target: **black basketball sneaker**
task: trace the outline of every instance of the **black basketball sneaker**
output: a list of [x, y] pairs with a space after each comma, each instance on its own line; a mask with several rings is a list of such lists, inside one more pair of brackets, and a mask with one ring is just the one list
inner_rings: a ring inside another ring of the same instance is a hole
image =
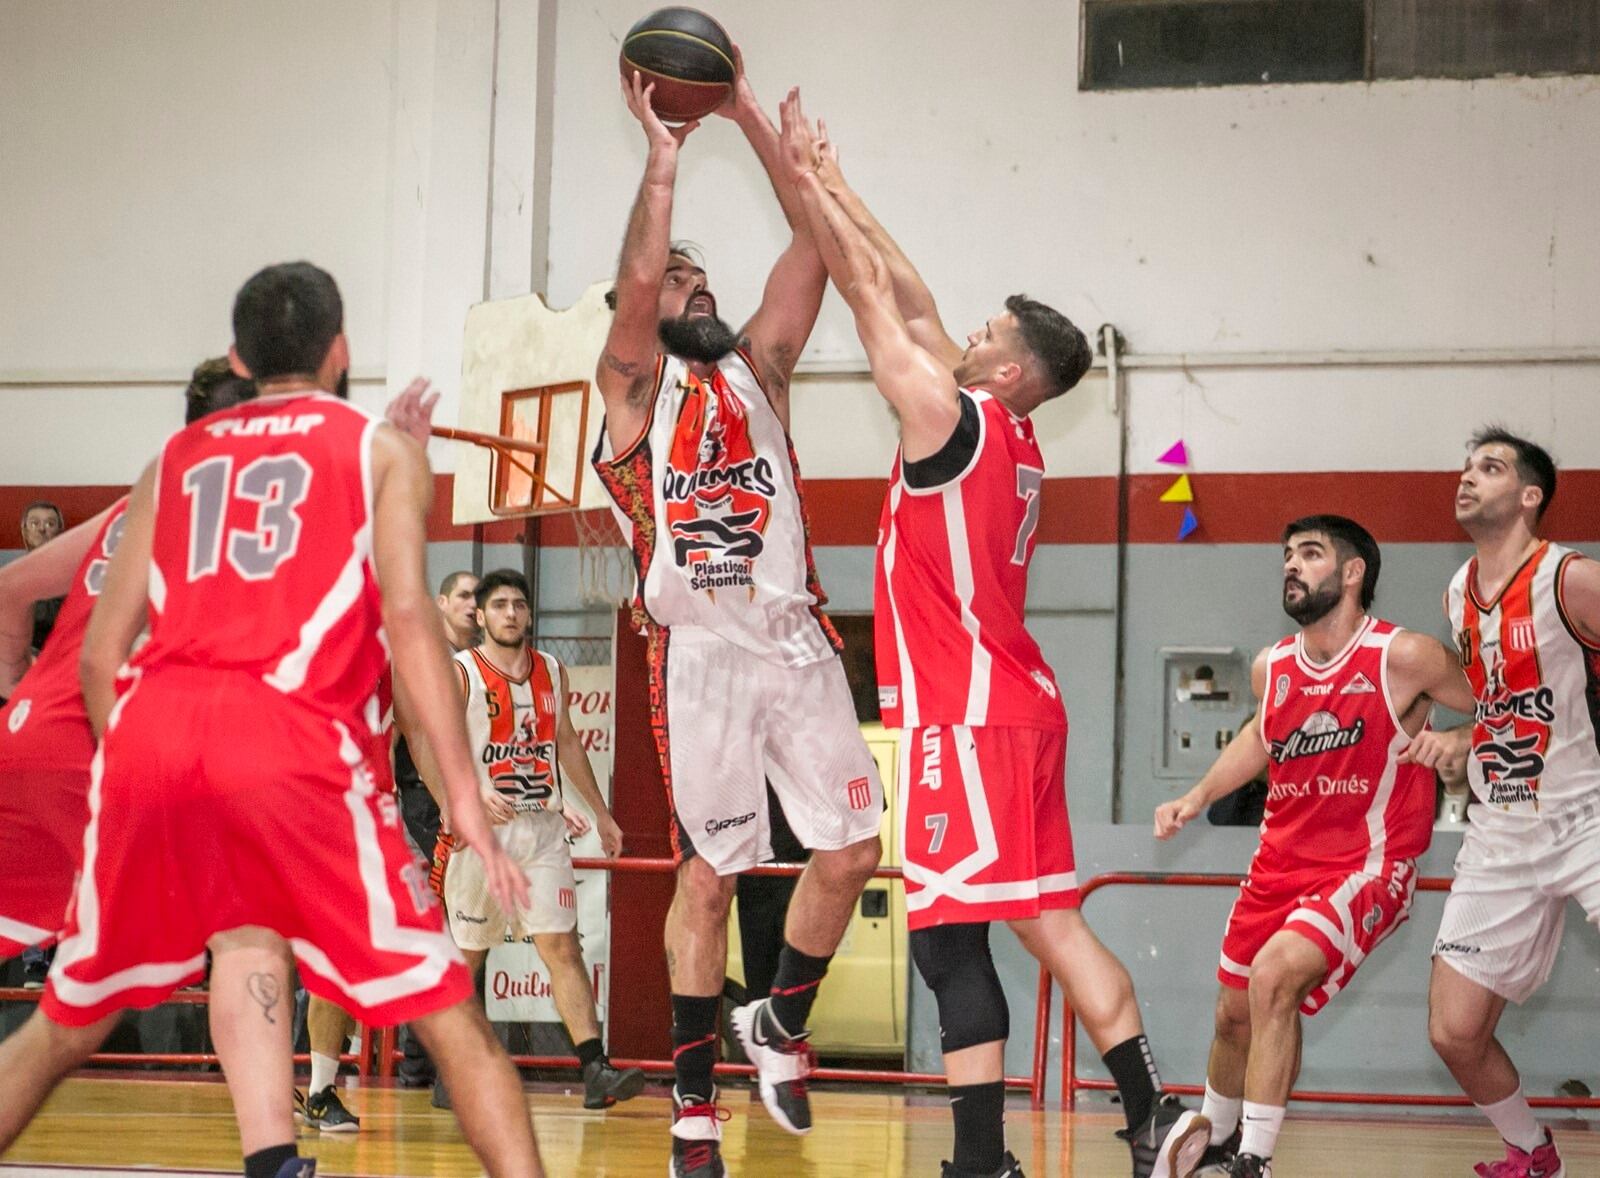
[[941, 1178], [1026, 1178], [1017, 1158], [1008, 1150], [1004, 1155], [999, 1169], [980, 1174], [975, 1171], [963, 1170], [948, 1162], [942, 1163]]
[[812, 1125], [806, 1081], [814, 1067], [814, 1055], [804, 1034], [787, 1036], [771, 1015], [767, 998], [738, 1007], [731, 1018], [740, 1043], [757, 1072], [761, 1097], [768, 1112], [779, 1125], [791, 1134], [806, 1134]]
[[727, 1172], [720, 1154], [721, 1122], [725, 1118], [715, 1100], [706, 1101], [693, 1097], [682, 1099], [674, 1089], [674, 1120], [671, 1132], [673, 1138], [670, 1171], [671, 1178], [726, 1178]]
[[1209, 1142], [1210, 1120], [1193, 1110], [1185, 1108], [1176, 1096], [1168, 1094], [1159, 1098], [1142, 1124], [1135, 1129], [1118, 1131], [1117, 1136], [1128, 1142], [1132, 1157], [1132, 1178], [1191, 1178]]

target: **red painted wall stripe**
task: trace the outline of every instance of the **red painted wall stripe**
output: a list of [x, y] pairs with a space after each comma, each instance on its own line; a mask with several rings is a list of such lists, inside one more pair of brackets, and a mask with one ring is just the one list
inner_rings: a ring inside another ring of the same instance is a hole
[[[1368, 528], [1380, 542], [1463, 542], [1453, 516], [1454, 472], [1333, 472], [1208, 474], [1190, 473], [1200, 527], [1185, 543], [1277, 543], [1283, 524], [1301, 515], [1328, 512], [1350, 516]], [[1116, 480], [1111, 477], [1046, 479], [1038, 542], [1046, 544], [1113, 544], [1116, 538]], [[874, 544], [886, 484], [879, 478], [810, 480], [805, 486], [813, 543], [819, 546], [869, 546]], [[40, 498], [59, 504], [70, 526], [92, 516], [127, 491], [125, 486], [0, 486], [0, 548], [20, 548], [20, 516], [26, 504]], [[1556, 500], [1546, 518], [1543, 534], [1556, 541], [1600, 541], [1600, 470], [1569, 470], [1561, 473]], [[1140, 544], [1175, 543], [1184, 505], [1158, 501], [1175, 474], [1134, 475], [1130, 483], [1130, 540]], [[526, 533], [548, 547], [576, 547], [576, 530], [570, 516], [559, 514], [536, 520], [499, 520], [483, 525], [483, 540], [492, 544], [517, 544]], [[427, 531], [431, 541], [471, 541], [474, 527], [451, 523], [453, 475], [435, 475], [435, 497]]]

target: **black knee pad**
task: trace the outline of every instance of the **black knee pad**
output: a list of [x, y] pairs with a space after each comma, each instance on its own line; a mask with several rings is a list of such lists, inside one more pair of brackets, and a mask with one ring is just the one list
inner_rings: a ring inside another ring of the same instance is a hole
[[934, 926], [910, 931], [909, 940], [913, 961], [937, 1001], [941, 1034], [941, 1051], [951, 1052], [981, 1044], [1005, 1040], [1009, 1032], [1008, 1005], [989, 950], [989, 927], [988, 923]]

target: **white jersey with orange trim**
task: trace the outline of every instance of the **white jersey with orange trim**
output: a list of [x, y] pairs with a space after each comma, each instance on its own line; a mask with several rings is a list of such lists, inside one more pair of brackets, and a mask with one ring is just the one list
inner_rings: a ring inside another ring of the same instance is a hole
[[1583, 639], [1562, 608], [1563, 576], [1582, 554], [1545, 541], [1531, 554], [1496, 597], [1485, 603], [1478, 594], [1476, 557], [1466, 563], [1453, 578], [1447, 594], [1447, 607], [1458, 653], [1477, 700], [1467, 777], [1478, 800], [1494, 811], [1547, 818], [1580, 803], [1600, 800], [1600, 647]]
[[558, 814], [563, 808], [562, 785], [556, 741], [557, 727], [567, 705], [560, 692], [561, 670], [559, 662], [547, 653], [530, 648], [530, 672], [521, 679], [512, 678], [485, 656], [481, 646], [457, 653], [453, 658], [466, 686], [466, 721], [469, 746], [475, 759], [480, 788], [497, 791], [519, 813], [546, 811]]
[[791, 443], [746, 354], [737, 350], [721, 360], [709, 378], [696, 377], [683, 359], [665, 355], [658, 360], [656, 393], [645, 429], [634, 443], [616, 455], [604, 434], [592, 458], [634, 557], [637, 577], [636, 614], [663, 627], [702, 627], [768, 661], [797, 668], [835, 656], [841, 643], [819, 608], [825, 601], [814, 567], [802, 497], [801, 478]]

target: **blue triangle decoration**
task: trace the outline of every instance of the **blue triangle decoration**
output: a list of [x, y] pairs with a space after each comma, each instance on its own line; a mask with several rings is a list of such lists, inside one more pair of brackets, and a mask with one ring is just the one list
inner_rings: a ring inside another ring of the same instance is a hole
[[1192, 534], [1198, 527], [1198, 521], [1191, 507], [1185, 507], [1177, 538], [1182, 541]]

